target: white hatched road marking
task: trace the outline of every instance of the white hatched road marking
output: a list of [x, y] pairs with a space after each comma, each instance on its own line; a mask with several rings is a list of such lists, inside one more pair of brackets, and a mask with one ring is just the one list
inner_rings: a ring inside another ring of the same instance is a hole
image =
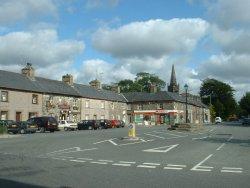
[[211, 171], [211, 167], [212, 168], [214, 167], [204, 166], [200, 166], [205, 162], [209, 159], [209, 158], [213, 156], [213, 154], [211, 154], [208, 156], [203, 160], [196, 165], [191, 169], [189, 170], [196, 171]]
[[71, 147], [73, 148], [69, 148], [55, 151], [47, 153], [47, 155], [56, 155], [68, 153], [78, 152], [89, 151], [99, 149], [97, 148], [82, 149], [79, 147]]
[[143, 163], [143, 165], [149, 165], [158, 166], [162, 164], [158, 163]]
[[226, 169], [235, 170], [242, 170], [242, 168], [229, 167], [222, 167], [222, 169]]
[[192, 140], [199, 140], [208, 138], [210, 136], [206, 136], [204, 137], [192, 138]]
[[233, 137], [232, 135], [227, 141], [229, 142]]
[[186, 137], [188, 135], [183, 136], [185, 135], [181, 136], [183, 135], [174, 134], [166, 132], [154, 131], [152, 132], [159, 133], [166, 134], [177, 137]]
[[221, 170], [221, 172], [235, 173], [242, 173], [242, 171], [230, 170]]
[[92, 143], [95, 144], [99, 144], [105, 142], [111, 142], [109, 141], [112, 140], [111, 141], [116, 139], [118, 138], [112, 138], [112, 139], [104, 140], [98, 142]]
[[104, 160], [100, 159], [100, 160], [97, 161], [104, 162], [110, 162], [110, 163], [115, 161], [109, 160]]
[[223, 146], [224, 148], [225, 143], [222, 144], [215, 150], [219, 151]]
[[160, 147], [150, 149], [144, 150], [142, 151], [147, 152], [158, 152], [165, 153], [178, 146], [180, 144], [174, 144], [176, 145], [172, 145]]
[[92, 160], [94, 159], [88, 158], [78, 158], [76, 159], [83, 160]]
[[59, 160], [67, 160], [63, 158], [52, 157], [52, 159]]
[[173, 164], [169, 164], [166, 166], [173, 167], [182, 167], [183, 168], [187, 166], [185, 165], [177, 165]]
[[172, 167], [164, 167], [164, 169], [171, 170], [182, 170], [184, 168]]
[[137, 162], [131, 161], [120, 161], [118, 162], [122, 163], [135, 164]]
[[109, 140], [110, 144], [111, 142], [112, 144], [117, 146], [118, 144], [111, 140]]
[[151, 134], [145, 133], [144, 134], [146, 135], [159, 138], [164, 139], [166, 138], [164, 137], [163, 137]]

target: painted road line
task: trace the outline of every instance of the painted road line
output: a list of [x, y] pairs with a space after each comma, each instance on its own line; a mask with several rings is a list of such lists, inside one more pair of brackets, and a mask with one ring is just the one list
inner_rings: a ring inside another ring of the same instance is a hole
[[119, 145], [117, 144], [111, 139], [112, 140], [109, 140], [110, 143], [114, 145]]
[[111, 165], [118, 166], [131, 166], [131, 164], [126, 164], [118, 163], [114, 163]]
[[105, 142], [110, 142], [110, 140], [114, 140], [118, 138], [111, 138], [113, 139], [103, 140], [98, 142], [92, 143], [95, 144], [99, 144]]
[[79, 147], [72, 147], [74, 148], [70, 148], [56, 151], [48, 153], [46, 154], [49, 155], [57, 155], [67, 153], [79, 152], [88, 151], [95, 150], [99, 148], [92, 148], [86, 149], [82, 149]]
[[221, 172], [228, 173], [242, 173], [242, 171], [230, 170], [221, 170]]
[[75, 162], [84, 163], [87, 161], [79, 160], [75, 160], [73, 159], [69, 161]]
[[152, 169], [157, 167], [155, 166], [143, 165], [139, 165], [136, 167], [141, 168], [151, 168]]
[[210, 169], [214, 167], [205, 166], [201, 166], [203, 163], [207, 161], [207, 160], [213, 156], [213, 154], [211, 154], [208, 156], [203, 160], [196, 165], [191, 169], [189, 170], [196, 171], [210, 171], [212, 170]]
[[162, 164], [158, 163], [143, 163], [143, 165], [147, 165], [158, 166]]
[[163, 137], [151, 134], [145, 133], [144, 134], [146, 135], [159, 138], [164, 139], [166, 138], [164, 137]]
[[52, 159], [59, 160], [67, 160], [63, 158], [52, 157]]
[[215, 150], [219, 151], [223, 146], [224, 148], [225, 143], [222, 144]]
[[162, 169], [171, 170], [182, 170], [184, 168], [172, 167], [167, 167], [169, 166], [165, 167]]
[[92, 160], [94, 159], [88, 158], [78, 158], [76, 159], [83, 160]]
[[119, 163], [134, 164], [137, 162], [132, 161], [134, 162], [130, 161], [119, 161]]
[[107, 162], [102, 162], [96, 161], [92, 161], [89, 163], [96, 164], [107, 164]]
[[178, 146], [180, 144], [174, 144], [176, 145], [172, 145], [160, 147], [150, 149], [144, 150], [142, 151], [147, 152], [158, 152], [165, 153]]
[[185, 165], [179, 165], [171, 164], [166, 165], [169, 167], [180, 167], [185, 168], [187, 166]]
[[110, 163], [115, 161], [109, 160], [104, 160], [100, 159], [100, 160], [97, 161], [104, 162], [110, 162]]
[[227, 141], [229, 142], [233, 137], [232, 135]]
[[123, 146], [130, 145], [143, 143], [155, 141], [153, 140], [145, 140], [147, 141], [142, 141], [130, 143], [120, 144], [117, 146]]
[[56, 157], [61, 158], [73, 159], [75, 157], [62, 156], [61, 155]]
[[195, 138], [192, 138], [192, 140], [196, 140], [205, 139], [209, 137], [207, 136], [203, 137]]
[[167, 132], [154, 131], [152, 132], [165, 134], [171, 135], [175, 137], [185, 137], [187, 135], [184, 136], [176, 134], [169, 133]]
[[222, 167], [223, 170], [229, 170], [227, 169], [234, 170], [242, 170], [242, 168], [228, 167]]
[[210, 130], [208, 131], [211, 132], [215, 130], [215, 128], [214, 128]]

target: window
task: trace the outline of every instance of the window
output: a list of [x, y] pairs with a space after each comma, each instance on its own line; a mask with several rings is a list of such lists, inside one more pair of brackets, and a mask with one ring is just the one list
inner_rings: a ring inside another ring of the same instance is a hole
[[111, 102], [111, 108], [114, 109], [114, 104], [115, 103]]
[[8, 111], [0, 111], [0, 119], [3, 120], [8, 120]]
[[101, 115], [101, 120], [104, 120], [105, 119], [105, 115]]
[[138, 110], [142, 110], [143, 109], [143, 105], [142, 104], [138, 104], [137, 108]]
[[32, 104], [38, 104], [38, 95], [34, 94], [32, 94]]
[[1, 91], [1, 101], [4, 102], [8, 102], [8, 91]]
[[85, 116], [85, 120], [89, 120], [89, 115], [87, 113]]
[[157, 103], [157, 109], [163, 109], [163, 103]]
[[77, 106], [77, 99], [73, 99], [73, 106]]
[[104, 109], [105, 107], [105, 102], [103, 101], [101, 101], [101, 108]]
[[86, 100], [85, 103], [85, 107], [87, 108], [91, 107], [89, 105], [89, 100]]
[[38, 113], [36, 112], [29, 112], [28, 117], [31, 118], [36, 117]]
[[118, 116], [117, 114], [117, 119], [120, 120], [121, 119], [119, 114]]

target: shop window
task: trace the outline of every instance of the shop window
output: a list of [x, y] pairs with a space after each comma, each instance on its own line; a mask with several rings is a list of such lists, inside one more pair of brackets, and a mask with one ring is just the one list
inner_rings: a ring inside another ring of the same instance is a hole
[[8, 91], [1, 91], [1, 102], [8, 102]]
[[34, 94], [32, 94], [32, 104], [38, 104], [38, 95]]

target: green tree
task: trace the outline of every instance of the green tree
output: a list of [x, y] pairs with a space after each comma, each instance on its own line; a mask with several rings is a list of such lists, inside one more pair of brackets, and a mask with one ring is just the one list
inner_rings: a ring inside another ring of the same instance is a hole
[[200, 95], [202, 98], [202, 102], [208, 105], [210, 104], [210, 100], [211, 100], [211, 104], [214, 106], [215, 110], [217, 116], [221, 116], [224, 119], [228, 119], [229, 115], [234, 115], [236, 112], [237, 104], [235, 99], [234, 98], [234, 89], [229, 85], [215, 79], [208, 79], [204, 80], [200, 88]]
[[242, 110], [242, 115], [246, 116], [250, 115], [250, 92], [248, 92], [240, 99], [239, 103], [240, 107]]
[[213, 105], [210, 105], [209, 107], [211, 119], [212, 122], [214, 122], [216, 115], [215, 109]]

